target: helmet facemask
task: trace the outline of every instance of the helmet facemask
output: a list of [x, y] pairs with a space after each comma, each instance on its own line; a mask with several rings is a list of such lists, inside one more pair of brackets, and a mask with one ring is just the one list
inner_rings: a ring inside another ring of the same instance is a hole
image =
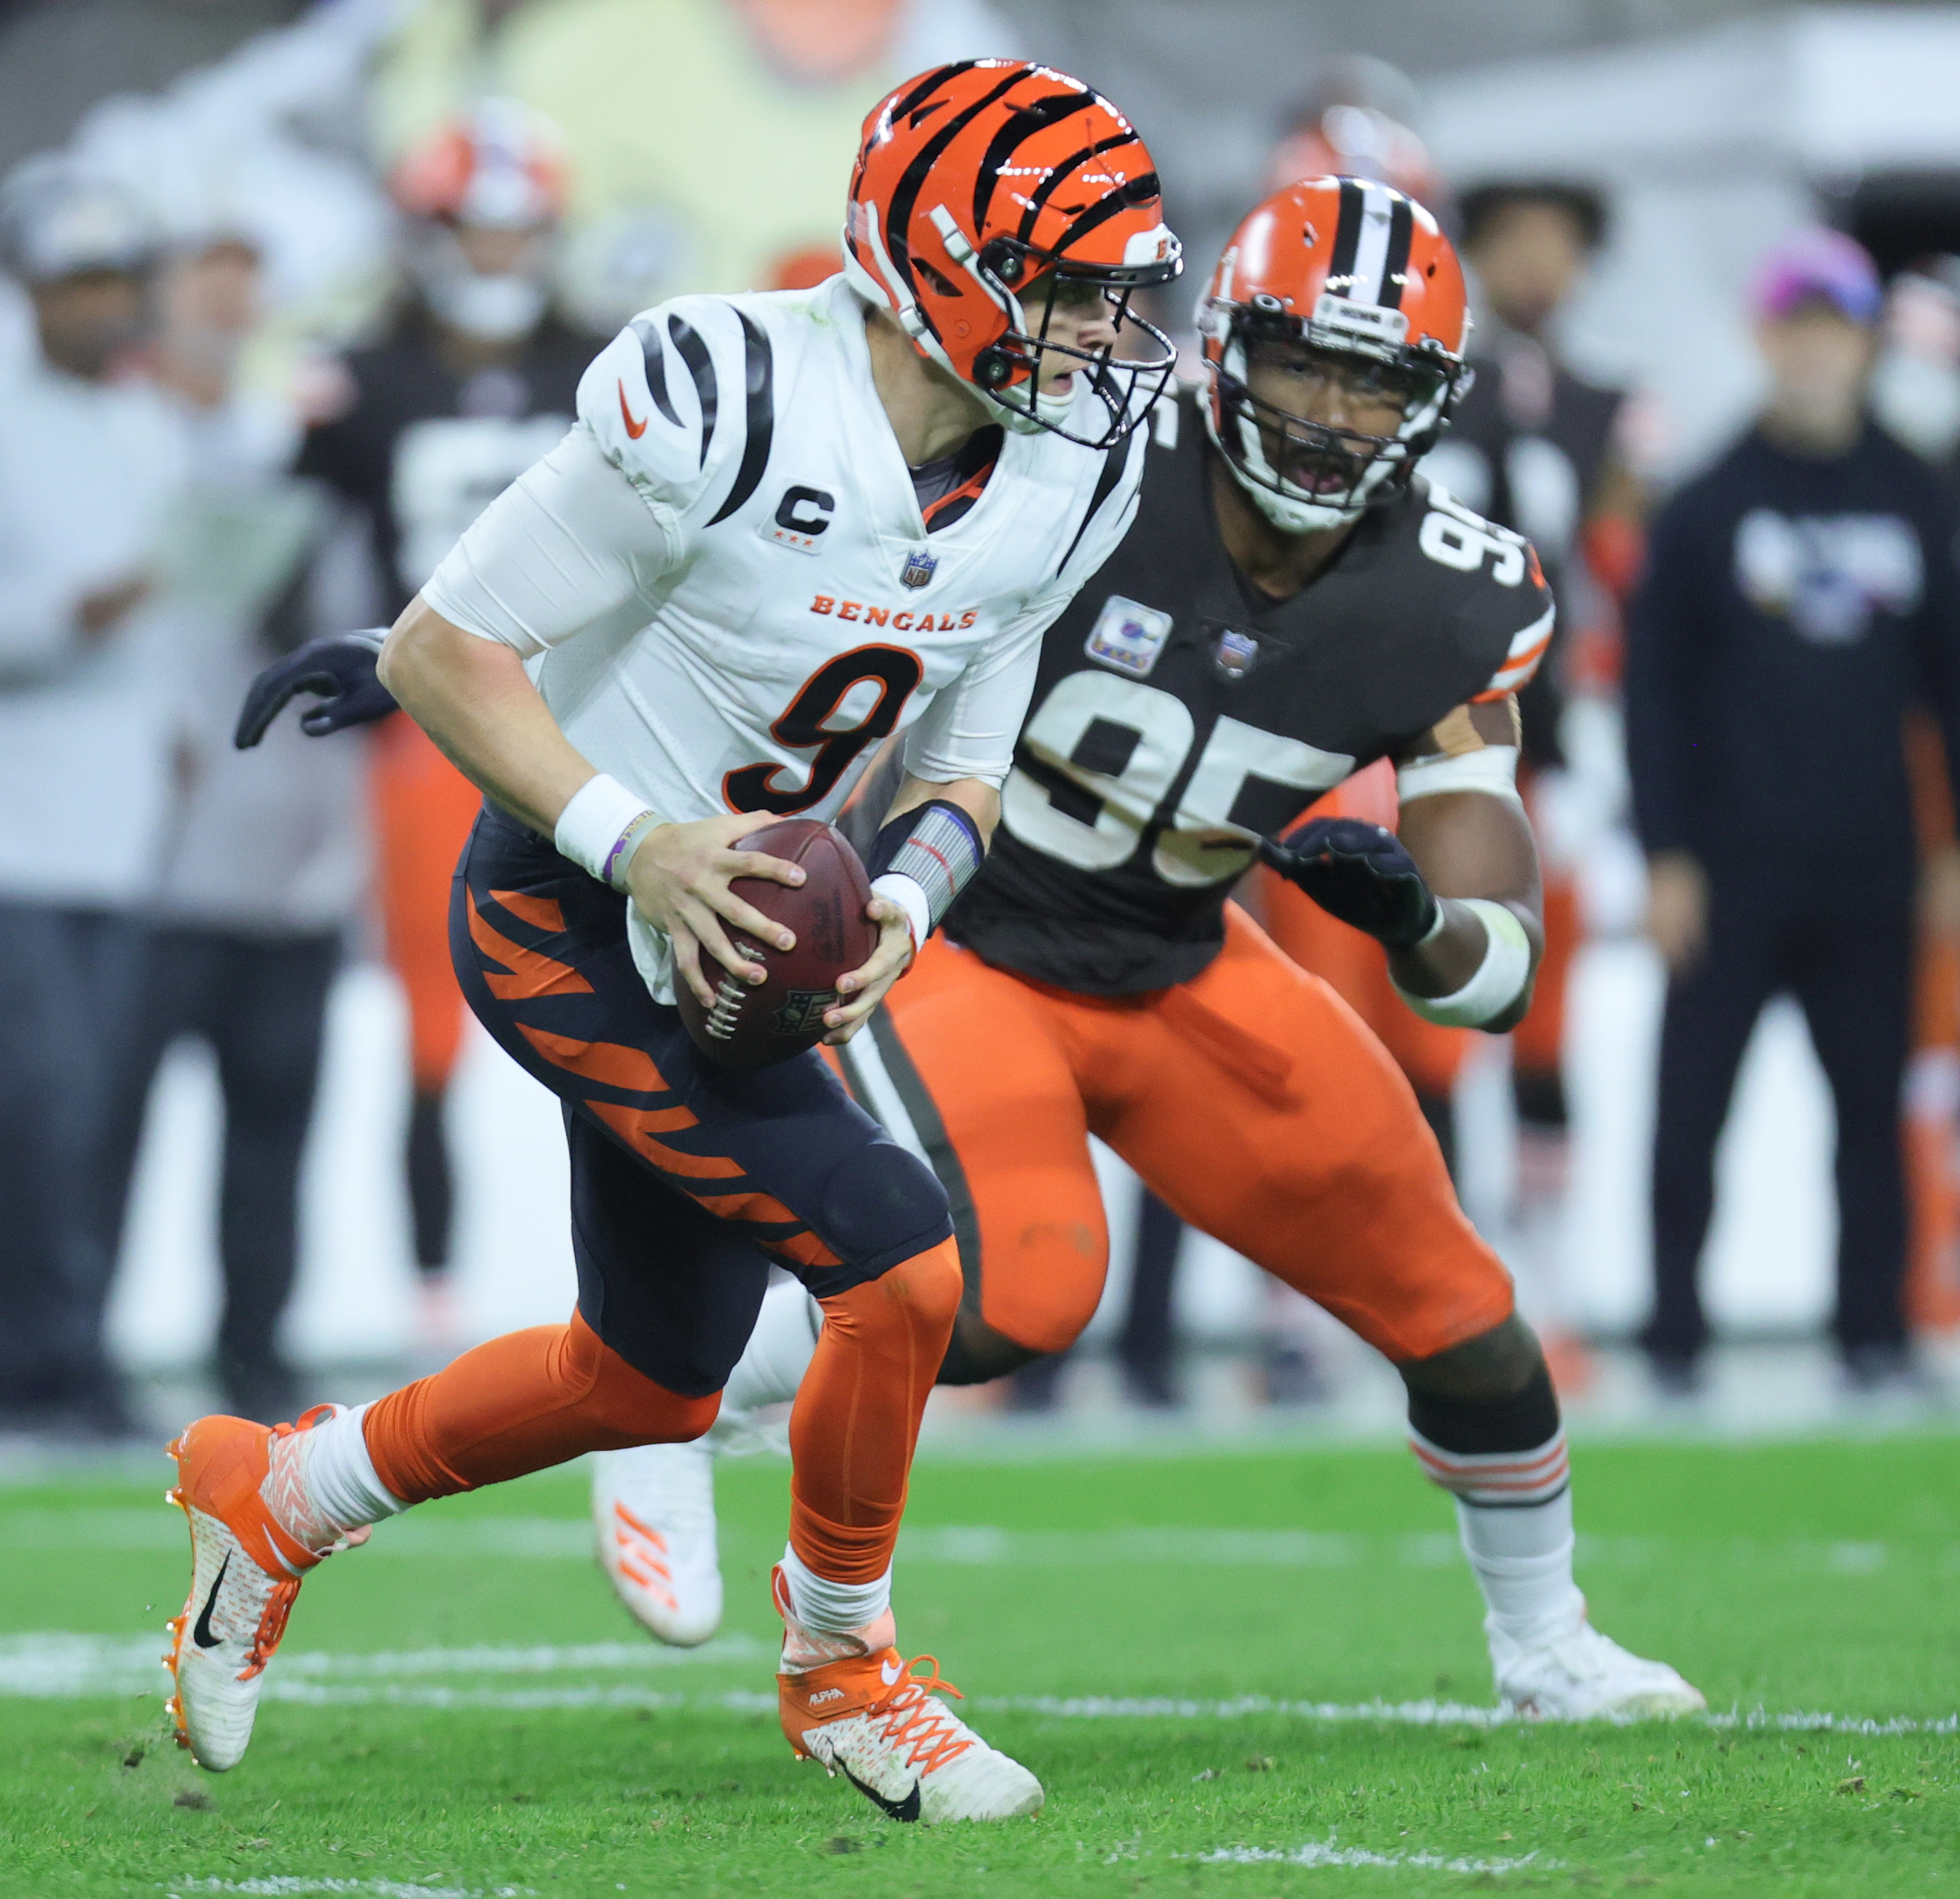
[[[1173, 279], [1182, 261], [1176, 253], [1144, 265], [1111, 266], [1051, 261], [1010, 239], [998, 238], [969, 262], [969, 268], [1007, 313], [1007, 329], [974, 359], [972, 384], [1004, 426], [1023, 434], [1043, 429], [1087, 448], [1108, 449], [1128, 434], [1167, 388], [1176, 368], [1176, 349], [1168, 336], [1132, 307], [1137, 290]], [[1109, 340], [1089, 347], [1064, 339], [1083, 327], [1083, 317], [1097, 318]], [[1068, 379], [1052, 390], [1042, 385], [1064, 369]], [[1118, 349], [1140, 348], [1144, 355], [1118, 355]]]
[[[1396, 313], [1357, 310], [1325, 296], [1312, 323], [1293, 321], [1275, 298], [1260, 296], [1243, 307], [1215, 305], [1207, 316], [1223, 346], [1213, 361], [1214, 401], [1205, 406], [1207, 426], [1233, 475], [1264, 514], [1285, 532], [1322, 531], [1354, 521], [1368, 507], [1405, 485], [1418, 462], [1434, 445], [1448, 410], [1468, 384], [1470, 373], [1460, 361], [1430, 345], [1407, 348], [1397, 336], [1359, 335], [1358, 316], [1373, 329]], [[1265, 383], [1268, 396], [1254, 393], [1255, 380]]]

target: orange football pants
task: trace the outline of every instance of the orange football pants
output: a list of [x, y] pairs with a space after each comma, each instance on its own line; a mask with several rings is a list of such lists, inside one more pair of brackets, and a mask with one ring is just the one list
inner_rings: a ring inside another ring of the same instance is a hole
[[1052, 1353], [1071, 1345], [1095, 1312], [1104, 1283], [1109, 1240], [1087, 1136], [1104, 1139], [1178, 1214], [1320, 1304], [1394, 1361], [1424, 1358], [1490, 1329], [1513, 1309], [1509, 1275], [1460, 1211], [1435, 1140], [1396, 1064], [1327, 984], [1295, 967], [1236, 905], [1228, 905], [1223, 953], [1191, 983], [1138, 997], [1097, 998], [1062, 991], [991, 968], [975, 955], [935, 938], [888, 1000], [877, 1045], [902, 1094], [928, 1102], [964, 1178], [951, 1189], [970, 1198], [978, 1245], [962, 1233], [966, 1299], [987, 1324], [1027, 1349]]
[[403, 988], [409, 1012], [412, 1068], [415, 1091], [424, 1095], [439, 1093], [445, 1085], [460, 1047], [466, 1009], [451, 965], [449, 920], [452, 877], [482, 802], [482, 795], [406, 714], [396, 714], [379, 725], [371, 752], [371, 790], [374, 813], [377, 894], [388, 959]]

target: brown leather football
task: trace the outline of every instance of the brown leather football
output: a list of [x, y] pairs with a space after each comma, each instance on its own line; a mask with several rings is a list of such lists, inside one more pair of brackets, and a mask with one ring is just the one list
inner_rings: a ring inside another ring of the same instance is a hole
[[872, 894], [864, 867], [850, 844], [833, 826], [816, 820], [790, 819], [769, 824], [741, 838], [735, 846], [799, 864], [807, 873], [804, 883], [795, 888], [764, 879], [737, 878], [730, 888], [745, 901], [794, 933], [795, 946], [787, 953], [760, 945], [731, 926], [730, 938], [740, 953], [760, 962], [768, 972], [765, 982], [752, 986], [724, 970], [704, 952], [703, 968], [716, 984], [716, 1003], [705, 1010], [689, 988], [676, 977], [676, 1002], [690, 1036], [702, 1052], [721, 1067], [753, 1070], [787, 1059], [816, 1045], [826, 1032], [822, 1016], [837, 1003], [836, 981], [868, 960], [879, 942], [879, 927], [864, 914]]

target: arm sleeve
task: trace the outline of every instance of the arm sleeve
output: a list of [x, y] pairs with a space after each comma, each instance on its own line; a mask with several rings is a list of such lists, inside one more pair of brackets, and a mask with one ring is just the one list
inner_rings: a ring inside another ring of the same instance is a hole
[[1634, 596], [1628, 615], [1624, 685], [1627, 751], [1635, 828], [1643, 848], [1650, 854], [1691, 848], [1694, 839], [1692, 673], [1698, 652], [1706, 653], [1701, 616], [1710, 584], [1701, 572], [1702, 552], [1690, 531], [1682, 498], [1676, 498], [1656, 522], [1643, 574]]
[[507, 644], [526, 658], [569, 638], [654, 586], [679, 557], [679, 530], [671, 511], [651, 499], [606, 456], [590, 430], [581, 423], [489, 504], [441, 563], [422, 593], [434, 610], [466, 631]]

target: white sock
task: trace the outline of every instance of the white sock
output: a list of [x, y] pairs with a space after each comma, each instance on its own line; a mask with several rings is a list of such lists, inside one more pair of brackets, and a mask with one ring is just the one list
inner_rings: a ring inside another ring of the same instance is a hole
[[1584, 1600], [1572, 1576], [1574, 1532], [1570, 1488], [1547, 1502], [1525, 1506], [1489, 1507], [1456, 1499], [1461, 1542], [1490, 1611], [1487, 1627], [1517, 1640], [1526, 1639], [1543, 1626], [1570, 1620], [1583, 1612]]
[[788, 1616], [802, 1630], [812, 1634], [841, 1637], [855, 1633], [886, 1613], [890, 1605], [892, 1571], [889, 1567], [873, 1582], [853, 1585], [834, 1582], [816, 1576], [787, 1546], [779, 1569], [789, 1598]]
[[409, 1506], [385, 1489], [375, 1469], [364, 1439], [362, 1422], [368, 1404], [340, 1410], [332, 1419], [298, 1436], [307, 1500], [326, 1521], [343, 1532], [362, 1528], [399, 1513]]
[[723, 1411], [749, 1412], [759, 1407], [794, 1398], [814, 1353], [824, 1318], [822, 1308], [800, 1283], [793, 1280], [772, 1287], [765, 1293], [752, 1336], [724, 1389]]

